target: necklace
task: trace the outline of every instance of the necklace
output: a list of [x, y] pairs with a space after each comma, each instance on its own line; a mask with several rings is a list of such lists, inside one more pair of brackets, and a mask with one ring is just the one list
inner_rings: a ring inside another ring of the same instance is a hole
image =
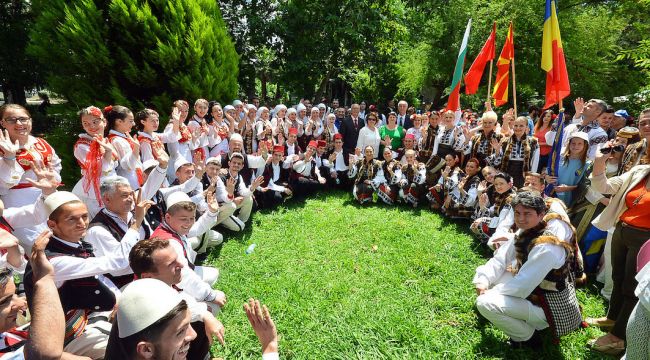
[[632, 203], [634, 205], [638, 205], [643, 197], [648, 193], [648, 186], [650, 183], [650, 179], [649, 177], [647, 181], [646, 179], [646, 183], [644, 187], [643, 188], [643, 193], [636, 198], [635, 199]]

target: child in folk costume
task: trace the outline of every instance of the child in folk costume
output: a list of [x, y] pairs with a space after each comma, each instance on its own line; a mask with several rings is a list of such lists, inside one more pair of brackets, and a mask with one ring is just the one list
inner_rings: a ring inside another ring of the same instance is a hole
[[259, 147], [259, 143], [263, 141], [267, 143], [267, 149], [272, 149], [273, 145], [273, 141], [272, 124], [270, 120], [270, 112], [268, 108], [261, 106], [257, 111], [256, 115], [255, 130], [254, 132], [255, 136], [255, 140], [253, 145], [253, 149], [257, 152]]
[[[172, 109], [172, 116], [170, 120], [172, 127], [166, 127], [167, 132], [157, 133], [159, 125], [159, 116], [156, 111], [149, 109], [145, 109], [138, 112], [135, 116], [136, 127], [139, 129], [137, 137], [140, 144], [140, 150], [141, 160], [143, 163], [148, 160], [157, 160], [156, 155], [160, 150], [164, 151], [164, 144], [178, 141], [180, 138], [180, 130], [179, 126], [180, 116], [180, 112], [178, 108]], [[157, 151], [153, 151], [155, 147]]]
[[526, 117], [521, 116], [516, 119], [513, 126], [513, 135], [503, 138], [500, 142], [492, 140], [491, 145], [495, 151], [487, 158], [487, 162], [501, 171], [510, 174], [513, 178], [514, 187], [520, 188], [523, 186], [526, 172], [537, 170], [539, 158], [539, 147], [537, 138], [527, 135], [528, 130], [527, 127], [528, 122]]
[[[6, 208], [34, 204], [42, 192], [31, 183], [39, 180], [32, 168], [32, 162], [39, 162], [46, 167], [51, 168], [56, 174], [56, 181], [60, 181], [61, 161], [54, 150], [44, 139], [34, 137], [30, 134], [32, 129], [32, 119], [28, 110], [18, 104], [7, 104], [0, 107], [0, 124], [4, 130], [0, 134], [0, 194]], [[21, 241], [21, 245], [28, 251], [36, 237], [46, 228], [44, 224], [34, 224], [34, 227], [15, 230], [14, 235]]]
[[78, 139], [75, 143], [73, 153], [81, 169], [82, 178], [77, 183], [72, 192], [80, 198], [87, 206], [90, 218], [94, 217], [103, 205], [99, 188], [102, 178], [116, 175], [115, 171], [119, 160], [116, 153], [106, 137], [103, 136], [105, 131], [106, 122], [100, 109], [94, 106], [90, 106], [83, 109], [79, 112], [80, 119], [85, 133], [80, 134]]
[[104, 115], [107, 121], [107, 125], [105, 132], [119, 159], [119, 163], [115, 173], [129, 180], [131, 187], [135, 190], [139, 189], [144, 183], [144, 179], [142, 165], [140, 158], [140, 145], [138, 140], [130, 135], [131, 130], [135, 124], [133, 113], [128, 108], [118, 105], [113, 106], [109, 105], [104, 110]]
[[460, 174], [459, 181], [447, 195], [444, 205], [444, 211], [447, 216], [454, 218], [469, 218], [474, 214], [478, 193], [478, 187], [480, 183], [480, 165], [478, 159], [470, 159], [465, 166], [465, 172]]
[[374, 150], [372, 146], [366, 146], [364, 149], [364, 158], [357, 160], [357, 155], [350, 154], [350, 168], [348, 176], [350, 178], [354, 178], [353, 196], [362, 204], [364, 204], [372, 201], [372, 195], [374, 191], [373, 184], [378, 177], [383, 177], [381, 162], [375, 159]]
[[434, 153], [441, 157], [454, 152], [462, 152], [464, 147], [465, 139], [462, 128], [455, 125], [455, 114], [450, 110], [442, 112], [442, 124], [441, 128], [438, 132], [434, 148]]
[[450, 154], [445, 155], [445, 169], [442, 173], [436, 185], [429, 187], [426, 196], [427, 200], [429, 200], [431, 209], [439, 209], [442, 207], [448, 193], [453, 190], [458, 183], [461, 176], [459, 172], [463, 173], [458, 166], [460, 160], [456, 154], [448, 153]]
[[515, 194], [512, 188], [512, 179], [510, 175], [503, 173], [498, 173], [494, 178], [494, 201], [490, 202], [487, 194], [483, 193], [479, 198], [477, 207], [474, 215], [476, 219], [472, 224], [470, 228], [478, 237], [482, 242], [486, 242], [495, 231], [500, 222], [506, 218], [510, 212], [511, 208], [510, 203]]
[[384, 160], [381, 162], [382, 174], [383, 176], [376, 179], [377, 180], [372, 183], [379, 198], [387, 204], [392, 205], [396, 202], [399, 192], [399, 188], [398, 183], [402, 177], [401, 168], [401, 164], [397, 160], [393, 158], [393, 153], [390, 147], [385, 147], [382, 155]]
[[284, 147], [280, 145], [273, 146], [273, 152], [271, 161], [265, 166], [263, 176], [264, 180], [256, 192], [255, 196], [262, 208], [275, 208], [293, 194], [289, 184], [289, 169], [291, 164], [287, 161], [283, 161]]
[[208, 137], [208, 145], [209, 157], [216, 157], [224, 153], [228, 152], [228, 140], [230, 135], [234, 133], [235, 125], [234, 123], [225, 120], [223, 109], [222, 109], [220, 104], [215, 101], [211, 101], [209, 104], [209, 111], [205, 121], [208, 121], [208, 126], [209, 130]]
[[[246, 114], [243, 119], [239, 121], [236, 131], [240, 134], [243, 140], [243, 151], [247, 154], [253, 154], [255, 151], [255, 121], [256, 113], [257, 109], [251, 104], [246, 108], [247, 110]], [[232, 118], [227, 112], [226, 116], [230, 122], [237, 120], [236, 118]]]
[[423, 184], [425, 183], [426, 172], [425, 165], [416, 161], [416, 154], [415, 150], [407, 150], [405, 154], [407, 164], [401, 167], [402, 178], [399, 182], [400, 191], [400, 195], [403, 200], [414, 207], [418, 206], [420, 199], [424, 194], [426, 190]]

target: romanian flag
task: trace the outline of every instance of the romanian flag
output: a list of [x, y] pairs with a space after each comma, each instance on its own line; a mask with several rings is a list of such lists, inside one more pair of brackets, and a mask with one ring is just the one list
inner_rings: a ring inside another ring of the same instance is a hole
[[497, 72], [496, 81], [494, 86], [493, 95], [495, 106], [500, 106], [506, 104], [508, 101], [509, 77], [510, 64], [512, 59], [514, 59], [514, 48], [513, 25], [511, 21], [508, 32], [504, 45], [504, 46], [497, 62]]
[[489, 36], [483, 47], [465, 76], [465, 91], [468, 95], [476, 93], [486, 65], [488, 61], [492, 61], [495, 57], [496, 24], [494, 22], [492, 31]]
[[556, 0], [546, 0], [545, 23], [544, 21], [543, 35], [541, 69], [547, 72], [546, 91], [546, 103], [543, 108], [548, 108], [555, 104], [559, 104], [563, 98], [567, 97], [570, 93], [570, 87], [563, 49], [560, 33], [559, 23], [557, 17], [556, 4]]
[[460, 85], [463, 75], [463, 71], [464, 63], [467, 51], [467, 45], [469, 37], [471, 26], [471, 19], [469, 19], [462, 42], [455, 68], [452, 80], [451, 90], [452, 90], [449, 96], [447, 107], [447, 109], [455, 112], [460, 109]]

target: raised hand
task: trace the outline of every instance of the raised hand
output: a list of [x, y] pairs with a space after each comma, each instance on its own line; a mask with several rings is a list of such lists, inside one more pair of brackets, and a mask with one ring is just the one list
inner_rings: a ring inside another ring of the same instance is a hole
[[11, 233], [0, 228], [0, 249], [5, 249], [10, 248], [16, 246], [18, 246], [19, 242], [19, 240], [12, 234]]
[[201, 179], [205, 171], [205, 166], [203, 160], [204, 160], [202, 154], [199, 152], [195, 152], [193, 155], [193, 163], [195, 172], [195, 176], [200, 179]]
[[50, 238], [53, 234], [50, 229], [44, 231], [38, 236], [33, 245], [30, 259], [30, 263], [32, 267], [34, 284], [45, 277], [54, 277], [54, 268], [47, 258], [44, 252], [45, 248], [49, 242]]
[[35, 181], [26, 177], [27, 181], [35, 187], [42, 190], [44, 195], [49, 195], [55, 192], [57, 188], [60, 184], [56, 176], [56, 172], [50, 167], [45, 166], [41, 161], [30, 161], [31, 170], [36, 174], [37, 180]]
[[209, 212], [214, 214], [218, 212], [219, 210], [219, 206], [218, 202], [216, 198], [214, 184], [211, 184], [206, 191], [205, 196], [208, 207]]
[[229, 195], [234, 195], [235, 186], [236, 180], [234, 177], [229, 177], [226, 181], [226, 190]]
[[328, 159], [330, 160], [328, 161], [333, 164], [335, 162], [337, 155], [336, 153], [332, 153], [332, 155], [331, 153]]
[[484, 102], [485, 107], [485, 111], [491, 111], [493, 110], [492, 105], [490, 101], [485, 101], [487, 102]]
[[491, 147], [492, 147], [495, 152], [499, 152], [501, 147], [500, 144], [500, 143], [496, 138], [492, 138], [490, 142]]
[[17, 153], [19, 149], [19, 143], [17, 139], [14, 143], [12, 143], [8, 132], [6, 129], [0, 132], [0, 149], [3, 153], [3, 157], [10, 159], [15, 159]]
[[482, 193], [487, 189], [488, 184], [486, 180], [484, 180], [480, 182], [477, 188], [477, 192]]
[[483, 193], [479, 198], [479, 206], [484, 209], [487, 208], [488, 202], [489, 204], [489, 199], [487, 194]]
[[263, 182], [264, 181], [264, 177], [262, 176], [257, 176], [259, 177], [255, 178], [250, 187], [251, 191], [253, 191], [259, 187]]
[[97, 134], [93, 136], [94, 140], [95, 141], [100, 145], [100, 149], [103, 156], [109, 159], [111, 158], [114, 151], [114, 149], [108, 138], [104, 138], [100, 135]]
[[135, 208], [134, 212], [135, 216], [134, 215], [135, 220], [131, 226], [131, 229], [138, 230], [148, 210], [154, 203], [150, 200], [142, 200], [142, 191], [138, 191], [135, 203]]
[[132, 148], [132, 150], [139, 158], [140, 150], [140, 144], [138, 140], [129, 133], [126, 134], [128, 138]]
[[153, 147], [153, 151], [155, 155], [156, 160], [159, 162], [159, 167], [162, 169], [166, 169], [168, 165], [169, 161], [169, 156], [161, 146], [161, 148]]
[[580, 115], [583, 113], [585, 102], [583, 98], [579, 97], [574, 100], [575, 113], [576, 115]]
[[221, 344], [225, 345], [224, 335], [225, 333], [225, 328], [221, 322], [217, 319], [208, 311], [203, 318], [204, 328], [210, 344], [211, 346], [214, 341], [215, 336]]

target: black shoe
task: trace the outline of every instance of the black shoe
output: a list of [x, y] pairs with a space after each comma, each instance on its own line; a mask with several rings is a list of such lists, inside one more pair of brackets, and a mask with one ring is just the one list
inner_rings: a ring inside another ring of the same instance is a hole
[[535, 331], [532, 337], [525, 341], [515, 341], [511, 339], [507, 343], [514, 349], [527, 349], [525, 348], [537, 350], [542, 348], [542, 340], [541, 336], [538, 331]]

